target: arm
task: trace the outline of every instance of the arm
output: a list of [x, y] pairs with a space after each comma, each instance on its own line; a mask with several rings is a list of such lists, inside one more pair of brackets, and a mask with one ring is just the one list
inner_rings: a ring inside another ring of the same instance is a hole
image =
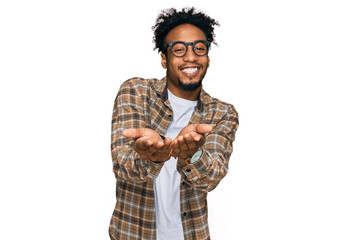
[[233, 149], [232, 143], [235, 138], [235, 134], [238, 127], [238, 115], [235, 109], [231, 106], [228, 111], [222, 118], [221, 120], [217, 122], [209, 134], [205, 137], [205, 141], [201, 148], [203, 152], [199, 160], [194, 163], [185, 163], [181, 157], [178, 162], [177, 168], [183, 179], [190, 185], [199, 190], [208, 192], [214, 189], [228, 172], [228, 162]]
[[[120, 179], [136, 183], [148, 181], [153, 181], [158, 175], [164, 163], [156, 163], [146, 158], [142, 159], [140, 155], [134, 148], [136, 146], [135, 141], [140, 144], [136, 145], [140, 148], [145, 148], [149, 139], [146, 139], [146, 145], [143, 145], [142, 141], [137, 141], [141, 138], [133, 134], [132, 130], [123, 131], [126, 129], [133, 128], [145, 128], [146, 125], [143, 106], [144, 102], [140, 93], [132, 87], [132, 83], [125, 82], [121, 87], [118, 93], [114, 104], [112, 120], [112, 128], [111, 147], [112, 153], [113, 171], [117, 179]], [[153, 143], [148, 142], [149, 147], [153, 146]]]

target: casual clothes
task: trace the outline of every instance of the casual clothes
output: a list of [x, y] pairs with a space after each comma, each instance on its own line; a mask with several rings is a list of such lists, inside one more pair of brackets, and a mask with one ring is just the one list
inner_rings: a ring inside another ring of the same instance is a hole
[[[133, 78], [123, 83], [119, 91], [115, 101], [112, 122], [112, 151], [113, 169], [118, 182], [116, 191], [117, 201], [110, 225], [110, 236], [112, 240], [127, 239], [149, 239], [156, 240], [156, 212], [154, 190], [154, 183], [164, 164], [141, 159], [139, 155], [133, 148], [134, 139], [122, 137], [123, 129], [144, 127], [151, 129], [164, 136], [171, 123], [174, 115], [168, 96], [166, 80]], [[228, 171], [228, 163], [232, 150], [232, 145], [238, 125], [238, 114], [233, 106], [211, 97], [202, 89], [196, 106], [189, 123], [203, 123], [213, 125], [213, 130], [205, 136], [205, 143], [202, 148], [203, 153], [200, 159], [192, 164], [183, 165], [179, 162], [175, 163], [177, 170], [181, 176], [180, 181], [180, 209], [184, 238], [186, 240], [199, 240], [210, 239], [207, 218], [207, 193], [215, 188]]]

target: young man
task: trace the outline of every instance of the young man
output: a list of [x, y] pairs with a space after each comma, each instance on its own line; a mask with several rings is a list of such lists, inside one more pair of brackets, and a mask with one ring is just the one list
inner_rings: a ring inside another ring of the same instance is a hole
[[180, 11], [173, 9], [167, 9], [160, 14], [154, 27], [154, 42], [161, 55], [161, 64], [166, 70], [166, 77], [161, 80], [134, 78], [123, 83], [115, 100], [112, 122], [112, 148], [113, 168], [117, 181], [117, 201], [110, 225], [110, 239], [115, 240], [123, 239], [194, 240], [210, 239], [207, 217], [207, 193], [215, 188], [228, 171], [228, 163], [232, 150], [232, 145], [238, 125], [238, 115], [233, 106], [211, 97], [202, 89], [202, 82], [210, 62], [208, 52], [214, 39], [213, 29], [218, 23], [213, 19], [191, 8]]

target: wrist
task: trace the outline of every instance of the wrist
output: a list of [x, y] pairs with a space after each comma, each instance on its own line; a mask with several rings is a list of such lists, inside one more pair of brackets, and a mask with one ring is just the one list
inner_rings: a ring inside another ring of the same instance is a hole
[[185, 165], [190, 164], [192, 164], [198, 161], [201, 157], [203, 153], [203, 149], [200, 147], [195, 153], [185, 158], [178, 158], [181, 163]]
[[189, 163], [186, 158], [177, 158], [179, 162], [183, 165], [185, 165], [189, 164]]

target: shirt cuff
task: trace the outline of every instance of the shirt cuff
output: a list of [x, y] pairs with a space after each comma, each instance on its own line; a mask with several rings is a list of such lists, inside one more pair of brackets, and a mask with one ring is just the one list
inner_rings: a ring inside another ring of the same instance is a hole
[[196, 162], [187, 164], [188, 165], [181, 166], [181, 170], [187, 178], [188, 179], [191, 181], [200, 181], [197, 179], [200, 179], [209, 168], [212, 164], [210, 158], [209, 160], [209, 156], [205, 153], [204, 149], [202, 149], [202, 154], [198, 160]]
[[140, 161], [143, 161], [144, 165], [148, 175], [148, 178], [152, 180], [153, 181], [156, 179], [160, 172], [164, 164], [164, 162], [158, 163], [153, 162], [149, 160], [143, 160], [137, 152], [135, 152], [134, 160], [135, 159], [140, 159]]

